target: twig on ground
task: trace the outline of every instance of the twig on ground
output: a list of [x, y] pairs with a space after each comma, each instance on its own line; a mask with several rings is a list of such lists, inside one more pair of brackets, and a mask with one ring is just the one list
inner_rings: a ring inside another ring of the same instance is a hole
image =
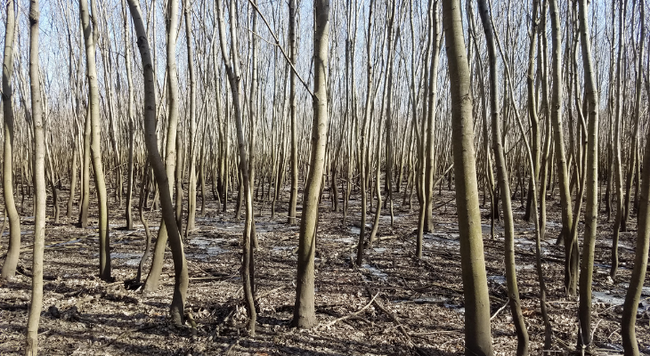
[[287, 286], [282, 286], [275, 288], [262, 294], [257, 296], [256, 299], [256, 301], [260, 301], [259, 300], [285, 288]]
[[228, 348], [227, 348], [223, 354], [227, 356], [228, 355], [229, 355], [233, 348], [239, 343], [240, 339], [236, 339], [235, 341], [230, 344]]
[[509, 299], [507, 300], [503, 306], [499, 309], [491, 316], [490, 321], [491, 321], [502, 311], [509, 305], [510, 301]]
[[358, 315], [367, 309], [375, 300], [380, 293], [381, 292], [377, 292], [372, 298], [368, 304], [367, 304], [356, 312], [353, 313], [339, 318], [321, 327], [324, 328], [328, 328], [339, 322], [350, 318]]
[[135, 332], [151, 329], [156, 327], [160, 324], [149, 324], [151, 325], [146, 325], [138, 328], [134, 328], [126, 330], [119, 334], [119, 335], [104, 346], [104, 349], [106, 349], [125, 335], [130, 333]]
[[409, 334], [401, 323], [393, 313], [385, 308], [378, 300], [374, 299], [373, 301], [374, 303], [378, 308], [380, 310], [384, 313], [396, 324], [397, 324], [397, 327], [400, 331], [406, 338], [409, 346], [413, 346], [414, 344]]

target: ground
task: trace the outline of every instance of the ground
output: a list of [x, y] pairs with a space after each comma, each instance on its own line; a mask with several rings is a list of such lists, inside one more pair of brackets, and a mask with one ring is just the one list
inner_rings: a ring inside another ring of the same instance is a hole
[[[297, 227], [286, 224], [286, 212], [281, 209], [273, 220], [267, 203], [256, 203], [256, 226], [259, 245], [255, 253], [258, 320], [256, 337], [250, 337], [245, 328], [246, 318], [240, 274], [242, 220], [236, 220], [231, 206], [226, 214], [209, 204], [185, 243], [190, 279], [186, 308], [193, 321], [183, 328], [172, 327], [168, 313], [173, 284], [173, 264], [168, 250], [160, 290], [147, 294], [125, 288], [124, 281], [134, 277], [144, 246], [144, 227], [140, 224], [132, 231], [123, 230], [122, 210], [115, 206], [110, 219], [114, 284], [98, 279], [97, 219], [86, 229], [75, 228], [73, 219], [62, 218], [60, 224], [48, 223], [46, 235], [44, 304], [38, 344], [42, 355], [456, 355], [464, 353], [464, 315], [458, 229], [452, 192], [443, 192], [434, 213], [435, 232], [426, 235], [423, 259], [415, 259], [417, 211], [401, 207], [397, 198], [393, 224], [387, 209], [382, 210], [377, 241], [367, 250], [362, 267], [353, 265], [359, 233], [359, 201], [354, 199], [346, 222], [341, 212], [332, 212], [327, 196], [323, 199], [317, 240], [316, 275], [316, 309], [319, 325], [310, 331], [290, 328], [295, 294]], [[602, 218], [599, 225], [593, 288], [593, 333], [595, 355], [621, 354], [620, 319], [634, 254], [636, 221], [630, 222], [628, 232], [621, 233], [619, 273], [614, 281], [609, 278], [612, 223]], [[548, 307], [554, 334], [552, 354], [566, 354], [575, 349], [577, 338], [577, 299], [567, 299], [563, 290], [563, 249], [554, 245], [559, 229], [559, 201], [550, 201], [548, 232], [542, 244], [544, 276], [548, 289]], [[17, 278], [0, 284], [0, 355], [22, 355], [30, 293], [31, 247], [33, 218], [23, 218], [23, 249]], [[483, 216], [483, 231], [491, 308], [494, 349], [497, 355], [515, 354], [516, 340], [505, 289], [502, 229], [497, 221], [496, 238], [491, 238], [489, 220]], [[515, 203], [518, 276], [522, 307], [531, 340], [531, 355], [542, 355], [543, 329], [539, 301], [539, 285], [534, 263], [534, 225], [521, 220], [524, 210]], [[650, 354], [650, 288], [645, 288], [636, 329], [642, 352]], [[146, 212], [149, 225], [158, 226], [158, 212]], [[7, 231], [0, 240], [2, 251], [6, 253]]]

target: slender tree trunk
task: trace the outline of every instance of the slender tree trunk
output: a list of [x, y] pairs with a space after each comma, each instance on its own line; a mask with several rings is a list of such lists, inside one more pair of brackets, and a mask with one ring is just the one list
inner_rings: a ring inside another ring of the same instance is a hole
[[112, 282], [111, 271], [110, 244], [108, 225], [108, 209], [107, 194], [100, 147], [100, 131], [101, 127], [99, 113], [100, 113], [99, 102], [99, 90], [95, 58], [95, 46], [97, 35], [97, 30], [94, 23], [91, 27], [89, 10], [87, 0], [79, 0], [80, 18], [83, 30], [86, 53], [86, 73], [88, 78], [89, 88], [89, 106], [91, 134], [91, 139], [90, 143], [92, 160], [99, 207], [99, 242], [100, 246], [99, 257], [99, 275], [102, 280]]
[[429, 5], [431, 8], [430, 13], [432, 18], [431, 22], [432, 30], [429, 35], [432, 36], [431, 51], [431, 60], [429, 72], [429, 82], [427, 88], [428, 103], [426, 117], [427, 122], [426, 139], [422, 140], [427, 142], [425, 156], [425, 177], [424, 184], [425, 214], [424, 229], [428, 232], [433, 232], [434, 228], [433, 219], [433, 200], [434, 186], [435, 164], [434, 127], [437, 110], [437, 93], [438, 71], [441, 45], [442, 33], [440, 29], [439, 19], [438, 2], [429, 0]]
[[14, 277], [20, 254], [21, 234], [20, 218], [15, 204], [13, 186], [13, 163], [14, 131], [13, 94], [12, 81], [14, 65], [13, 61], [14, 51], [14, 40], [16, 32], [15, 19], [15, 4], [14, 0], [8, 0], [6, 3], [6, 16], [4, 57], [3, 62], [2, 91], [2, 99], [4, 118], [3, 187], [3, 195], [5, 204], [6, 216], [9, 221], [9, 244], [6, 258], [2, 267], [1, 279], [8, 279]]
[[[369, 118], [372, 112], [372, 85], [373, 71], [371, 55], [371, 41], [366, 41], [367, 61], [367, 81], [366, 100], [362, 124], [360, 130], [360, 140], [358, 148], [359, 154], [359, 163], [358, 168], [360, 176], [361, 210], [360, 233], [357, 249], [356, 264], [361, 267], [363, 259], [364, 242], [366, 229], [367, 209], [367, 191], [366, 162], [368, 158], [366, 147], [367, 127]], [[373, 8], [373, 3], [369, 7], [368, 19], [367, 38], [370, 38], [372, 30]]]
[[489, 299], [484, 259], [476, 174], [472, 117], [472, 102], [470, 94], [469, 79], [470, 75], [463, 32], [460, 4], [460, 0], [443, 0], [443, 19], [449, 68], [449, 76], [457, 79], [451, 81], [452, 115], [452, 135], [455, 177], [456, 177], [456, 199], [460, 231], [460, 245], [462, 273], [465, 301], [465, 355], [493, 355], [490, 321]]
[[504, 246], [506, 276], [508, 295], [518, 340], [517, 355], [521, 356], [528, 355], [529, 339], [522, 312], [517, 283], [516, 272], [514, 237], [514, 222], [512, 209], [508, 174], [506, 166], [502, 135], [503, 131], [498, 104], [499, 97], [497, 71], [497, 59], [495, 37], [486, 0], [478, 0], [478, 7], [486, 38], [489, 58], [490, 78], [490, 99], [492, 130], [492, 141], [495, 158], [495, 162], [504, 218], [505, 231]]
[[237, 29], [234, 0], [231, 0], [229, 5], [230, 13], [229, 19], [231, 43], [230, 55], [226, 48], [226, 41], [225, 22], [222, 8], [220, 2], [215, 3], [217, 7], [219, 32], [222, 55], [228, 76], [231, 89], [234, 113], [237, 132], [239, 155], [239, 173], [241, 185], [240, 192], [242, 200], [245, 204], [245, 221], [243, 239], [242, 276], [244, 291], [244, 297], [249, 318], [248, 328], [250, 335], [254, 337], [257, 316], [254, 303], [253, 266], [253, 249], [251, 245], [251, 239], [253, 232], [253, 219], [252, 196], [249, 173], [248, 153], [243, 128], [243, 115], [241, 105], [242, 88], [238, 54]]
[[330, 4], [329, 0], [314, 0], [314, 84], [313, 105], [314, 113], [312, 131], [310, 167], [306, 183], [303, 201], [303, 211], [300, 226], [298, 256], [296, 299], [294, 310], [293, 325], [300, 328], [312, 328], [317, 322], [314, 303], [314, 263], [318, 217], [318, 206], [324, 168], [324, 161], [326, 150], [328, 122], [328, 105], [326, 71], [328, 65], [329, 29], [330, 25], [329, 20]]
[[578, 340], [579, 345], [589, 346], [591, 342], [591, 292], [594, 257], [598, 217], [598, 146], [599, 109], [598, 86], [596, 79], [595, 67], [592, 59], [589, 26], [587, 18], [587, 0], [579, 0], [579, 9], [580, 32], [585, 84], [585, 93], [588, 109], [588, 137], [586, 178], [586, 198], [585, 229], [580, 278], [580, 298], [579, 312], [581, 340]]
[[134, 147], [135, 143], [134, 108], [134, 97], [133, 78], [131, 64], [131, 28], [129, 25], [126, 9], [124, 9], [124, 32], [125, 54], [125, 60], [128, 88], [128, 107], [127, 111], [129, 136], [128, 141], [129, 146], [128, 151], [128, 170], [126, 200], [126, 208], [125, 212], [126, 226], [128, 230], [133, 230], [133, 212], [132, 201], [134, 182]]
[[[629, 287], [627, 291], [623, 311], [621, 325], [621, 334], [625, 355], [629, 355], [636, 356], [640, 355], [635, 329], [637, 311], [647, 270], [648, 256], [648, 252], [650, 244], [650, 169], [645, 168], [642, 172], [643, 174], [639, 200], [639, 205], [638, 222], [635, 255], [634, 263]], [[650, 145], [646, 145], [643, 167], [650, 167]], [[645, 20], [645, 7], [644, 0], [640, 0], [639, 4], [640, 12], [640, 18]], [[645, 38], [645, 30], [642, 24], [640, 37], [642, 43]], [[639, 65], [643, 56], [643, 44], [640, 45]], [[639, 104], [638, 99], [639, 92], [637, 95], [637, 104]], [[636, 70], [642, 71], [641, 66]], [[640, 109], [637, 106], [637, 115]], [[650, 138], [649, 134], [646, 143]]]
[[197, 183], [195, 163], [196, 159], [196, 149], [197, 145], [196, 140], [196, 81], [194, 67], [194, 54], [192, 48], [192, 35], [190, 25], [191, 19], [189, 1], [184, 8], [186, 40], [188, 56], [188, 65], [190, 92], [189, 132], [189, 180], [188, 203], [188, 216], [186, 230], [186, 236], [188, 236], [190, 231], [195, 230], [196, 202], [196, 187]]
[[559, 8], [557, 4], [557, 0], [549, 0], [550, 8], [550, 15], [552, 27], [552, 39], [553, 49], [552, 53], [553, 85], [551, 119], [552, 119], [555, 145], [555, 152], [560, 188], [560, 197], [562, 208], [562, 234], [565, 247], [565, 290], [569, 296], [575, 296], [577, 289], [579, 254], [577, 240], [571, 233], [573, 228], [572, 201], [569, 186], [569, 177], [565, 155], [564, 138], [562, 122], [562, 109], [563, 87], [561, 61], [561, 40], [560, 17]]
[[624, 212], [622, 170], [621, 149], [621, 128], [623, 117], [623, 79], [624, 73], [623, 64], [623, 53], [625, 45], [625, 21], [627, 0], [618, 2], [619, 8], [619, 15], [618, 52], [616, 62], [616, 79], [614, 92], [616, 93], [616, 114], [614, 119], [613, 142], [613, 172], [615, 180], [616, 204], [616, 212], [613, 230], [611, 259], [612, 260], [610, 276], [615, 276], [616, 270], [618, 266], [618, 246], [620, 230]]
[[90, 168], [91, 156], [90, 152], [91, 132], [91, 128], [90, 107], [86, 106], [86, 115], [84, 120], [83, 143], [83, 154], [81, 174], [81, 191], [79, 215], [79, 227], [83, 229], [87, 227], [88, 223], [90, 192]]
[[45, 231], [46, 209], [45, 155], [45, 138], [42, 111], [42, 100], [41, 93], [38, 55], [39, 51], [39, 39], [40, 9], [38, 0], [31, 0], [29, 11], [30, 37], [29, 64], [29, 70], [31, 98], [31, 119], [33, 127], [34, 157], [34, 186], [35, 190], [34, 203], [35, 212], [32, 275], [32, 289], [27, 326], [25, 356], [37, 356], [38, 346], [38, 328], [42, 309], [43, 295], [43, 266]]
[[76, 134], [73, 137], [73, 143], [72, 147], [73, 155], [71, 164], [70, 169], [70, 192], [67, 204], [66, 211], [66, 216], [69, 220], [72, 215], [73, 206], [77, 183], [77, 164], [79, 156], [79, 152], [74, 142], [76, 139]]
[[[296, 224], [296, 211], [298, 188], [298, 144], [296, 116], [296, 74], [292, 71], [290, 75], [289, 100], [290, 114], [290, 153], [291, 185], [289, 204], [289, 215], [288, 222], [292, 225]], [[289, 26], [288, 30], [289, 42], [289, 54], [291, 65], [296, 65], [297, 61], [297, 37], [296, 33], [297, 21], [297, 4], [296, 0], [289, 0]]]
[[[152, 59], [139, 5], [135, 0], [128, 0], [138, 40], [138, 47], [140, 51], [144, 70], [145, 110], [144, 115], [145, 143], [147, 147], [149, 160], [152, 166], [160, 194], [161, 203], [164, 225], [168, 227], [170, 244], [174, 263], [175, 279], [173, 297], [170, 309], [172, 321], [175, 325], [181, 325], [185, 322], [184, 307], [189, 280], [188, 271], [179, 230], [176, 225], [168, 173], [158, 150], [158, 145], [156, 133], [156, 110], [155, 83]], [[172, 22], [169, 28], [176, 29], [175, 22], [177, 10], [177, 4], [176, 0], [170, 0], [170, 18]], [[175, 31], [168, 31], [173, 34], [174, 39], [176, 35]]]

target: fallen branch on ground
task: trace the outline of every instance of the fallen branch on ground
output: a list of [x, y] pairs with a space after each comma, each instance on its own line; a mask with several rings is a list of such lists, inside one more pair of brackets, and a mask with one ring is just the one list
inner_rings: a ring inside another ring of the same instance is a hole
[[375, 300], [380, 293], [381, 292], [377, 292], [372, 298], [369, 303], [356, 312], [353, 313], [339, 318], [321, 327], [324, 328], [328, 328], [339, 322], [350, 318], [358, 315], [364, 311], [371, 305], [372, 305]]

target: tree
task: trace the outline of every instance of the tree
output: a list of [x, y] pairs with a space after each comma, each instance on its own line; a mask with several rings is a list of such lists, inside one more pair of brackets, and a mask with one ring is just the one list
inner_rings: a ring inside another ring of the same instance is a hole
[[586, 182], [586, 198], [585, 229], [583, 251], [583, 257], [581, 262], [580, 285], [580, 303], [579, 307], [580, 329], [578, 344], [587, 346], [591, 344], [591, 290], [598, 216], [598, 133], [599, 109], [598, 86], [596, 80], [595, 67], [592, 60], [589, 25], [587, 19], [587, 0], [579, 0], [579, 9], [580, 32], [583, 62], [588, 118], [588, 136]]
[[38, 346], [38, 329], [43, 299], [43, 268], [45, 233], [46, 207], [45, 154], [45, 138], [43, 121], [39, 63], [39, 31], [40, 9], [38, 0], [31, 0], [29, 11], [30, 37], [29, 62], [29, 70], [31, 101], [31, 120], [33, 127], [33, 139], [34, 149], [33, 160], [35, 194], [34, 199], [35, 212], [34, 225], [34, 238], [32, 272], [32, 291], [28, 317], [25, 355], [30, 356], [37, 356]]
[[[189, 279], [188, 275], [187, 264], [183, 250], [183, 245], [176, 222], [169, 181], [169, 176], [159, 152], [156, 131], [156, 92], [152, 58], [139, 4], [136, 0], [128, 0], [128, 3], [136, 32], [138, 47], [140, 51], [144, 73], [144, 118], [145, 140], [149, 159], [159, 188], [163, 219], [168, 232], [174, 265], [175, 279], [173, 297], [170, 309], [172, 321], [175, 325], [181, 325], [185, 322], [184, 308]], [[178, 1], [172, 0], [170, 4], [170, 16], [176, 16]]]
[[529, 339], [521, 309], [516, 273], [514, 237], [514, 225], [508, 173], [506, 166], [502, 135], [503, 131], [498, 101], [499, 97], [497, 70], [497, 59], [494, 29], [491, 22], [491, 15], [485, 0], [478, 0], [479, 13], [483, 26], [487, 43], [490, 73], [490, 98], [492, 133], [492, 139], [497, 177], [501, 198], [505, 229], [504, 248], [506, 276], [508, 295], [518, 340], [517, 355], [528, 355], [528, 349]]
[[[168, 116], [166, 133], [164, 163], [169, 186], [170, 195], [170, 199], [174, 201], [174, 194], [176, 185], [183, 182], [176, 182], [176, 165], [181, 163], [178, 159], [177, 144], [179, 95], [177, 71], [175, 58], [176, 52], [176, 40], [178, 32], [178, 0], [168, 3], [166, 27], [167, 35], [166, 88], [168, 92]], [[160, 227], [154, 249], [154, 254], [152, 259], [151, 268], [144, 287], [145, 291], [155, 291], [158, 287], [164, 261], [164, 254], [169, 236], [170, 228], [163, 217]], [[176, 227], [180, 234], [180, 228], [176, 210], [174, 210], [174, 215], [176, 223]]]
[[125, 212], [126, 226], [128, 230], [133, 230], [133, 219], [132, 204], [133, 188], [135, 183], [134, 176], [135, 125], [134, 118], [135, 114], [133, 79], [131, 64], [131, 28], [129, 24], [126, 10], [123, 6], [124, 32], [125, 62], [128, 90], [128, 95], [127, 114], [129, 135], [128, 140], [128, 158], [127, 181], [126, 206]]
[[451, 81], [450, 89], [452, 104], [452, 132], [454, 167], [456, 182], [456, 199], [460, 232], [460, 246], [465, 303], [465, 355], [493, 355], [490, 321], [489, 299], [484, 259], [476, 173], [472, 116], [473, 106], [470, 94], [470, 75], [464, 38], [460, 6], [460, 0], [443, 0], [443, 22], [445, 34], [449, 76], [457, 79]]
[[294, 309], [293, 325], [300, 328], [311, 328], [317, 323], [314, 304], [314, 263], [316, 244], [316, 237], [318, 222], [318, 206], [323, 174], [327, 140], [328, 122], [327, 70], [328, 62], [329, 30], [330, 25], [329, 18], [330, 0], [314, 0], [314, 92], [312, 97], [314, 114], [313, 119], [311, 143], [310, 168], [307, 178], [303, 200], [303, 211], [300, 225], [298, 255], [296, 298]]
[[[650, 169], [645, 169], [641, 172], [643, 174], [639, 200], [639, 206], [637, 228], [637, 234], [634, 263], [631, 277], [625, 300], [622, 317], [621, 326], [621, 334], [625, 355], [639, 356], [639, 347], [636, 337], [635, 326], [638, 307], [647, 269], [648, 257], [648, 252], [650, 244]], [[645, 0], [640, 0], [639, 3], [641, 24], [638, 59], [639, 66], [637, 69], [639, 77], [642, 70], [642, 63], [644, 55], [645, 26], [642, 24], [645, 17]], [[637, 123], [640, 110], [641, 86], [640, 76], [637, 80], [636, 107]], [[643, 167], [650, 167], [650, 145], [646, 143], [646, 149], [644, 158]], [[650, 132], [649, 130], [646, 137], [650, 138]]]
[[571, 233], [573, 229], [573, 221], [571, 197], [569, 186], [569, 178], [565, 156], [564, 137], [562, 123], [562, 106], [563, 90], [561, 54], [561, 40], [560, 17], [557, 0], [549, 0], [552, 31], [552, 43], [553, 47], [552, 54], [553, 88], [551, 108], [551, 116], [555, 146], [556, 161], [560, 188], [560, 197], [562, 209], [562, 227], [561, 240], [565, 245], [565, 288], [568, 296], [575, 296], [577, 287], [579, 255], [577, 236]]
[[255, 336], [256, 312], [254, 298], [253, 273], [254, 269], [253, 250], [251, 246], [251, 239], [253, 232], [253, 206], [249, 171], [248, 154], [246, 149], [247, 145], [244, 137], [243, 116], [241, 101], [242, 92], [241, 75], [239, 64], [237, 34], [237, 23], [235, 13], [235, 2], [231, 0], [229, 4], [230, 14], [229, 18], [231, 42], [231, 50], [227, 51], [227, 43], [224, 18], [222, 5], [220, 1], [216, 1], [218, 26], [221, 50], [231, 89], [239, 153], [239, 171], [243, 190], [240, 190], [246, 205], [243, 238], [242, 278], [244, 290], [244, 297], [249, 318], [248, 329], [251, 336]]
[[13, 168], [14, 130], [13, 93], [12, 83], [14, 64], [13, 60], [14, 54], [14, 40], [16, 31], [15, 20], [15, 11], [16, 3], [12, 0], [6, 1], [6, 27], [3, 66], [2, 91], [2, 99], [4, 118], [4, 130], [3, 185], [3, 192], [6, 210], [9, 223], [9, 245], [6, 258], [2, 268], [1, 278], [12, 278], [15, 274], [16, 269], [20, 253], [21, 233], [20, 218], [15, 204], [13, 186]]
[[110, 243], [108, 228], [108, 209], [107, 194], [103, 168], [100, 143], [99, 90], [95, 60], [96, 24], [91, 27], [90, 20], [90, 16], [87, 0], [79, 0], [80, 18], [83, 31], [86, 53], [86, 74], [88, 79], [89, 89], [89, 106], [91, 137], [91, 154], [99, 207], [99, 240], [100, 244], [99, 259], [99, 274], [101, 279], [105, 281], [112, 281], [111, 272]]
[[[625, 37], [624, 33], [626, 28], [625, 23], [627, 0], [618, 2], [619, 9], [618, 34], [618, 48], [616, 62], [616, 77], [614, 86], [615, 96], [615, 105], [616, 111], [613, 124], [613, 172], [615, 180], [616, 206], [616, 214], [613, 228], [612, 247], [612, 263], [610, 273], [611, 278], [615, 276], [618, 265], [618, 246], [619, 238], [624, 212], [623, 189], [622, 164], [621, 155], [621, 128], [623, 117], [623, 83], [624, 71], [623, 55], [625, 44]], [[613, 11], [612, 15], [615, 16]]]
[[188, 56], [188, 69], [190, 89], [190, 110], [189, 115], [190, 119], [189, 130], [189, 143], [190, 147], [189, 158], [189, 181], [188, 204], [188, 220], [186, 228], [186, 235], [195, 228], [196, 204], [196, 186], [197, 182], [195, 165], [196, 157], [196, 149], [197, 145], [196, 141], [196, 83], [194, 65], [194, 54], [192, 48], [192, 37], [190, 23], [191, 22], [190, 11], [191, 7], [188, 0], [184, 10], [185, 29], [186, 35], [186, 41]]
[[[289, 94], [290, 120], [290, 148], [291, 190], [289, 204], [289, 215], [288, 220], [289, 224], [295, 224], [296, 216], [296, 211], [298, 188], [298, 151], [296, 113], [296, 74], [292, 72], [290, 74]], [[297, 58], [296, 16], [297, 8], [297, 0], [289, 0], [289, 30], [288, 28], [290, 65], [295, 66]]]

